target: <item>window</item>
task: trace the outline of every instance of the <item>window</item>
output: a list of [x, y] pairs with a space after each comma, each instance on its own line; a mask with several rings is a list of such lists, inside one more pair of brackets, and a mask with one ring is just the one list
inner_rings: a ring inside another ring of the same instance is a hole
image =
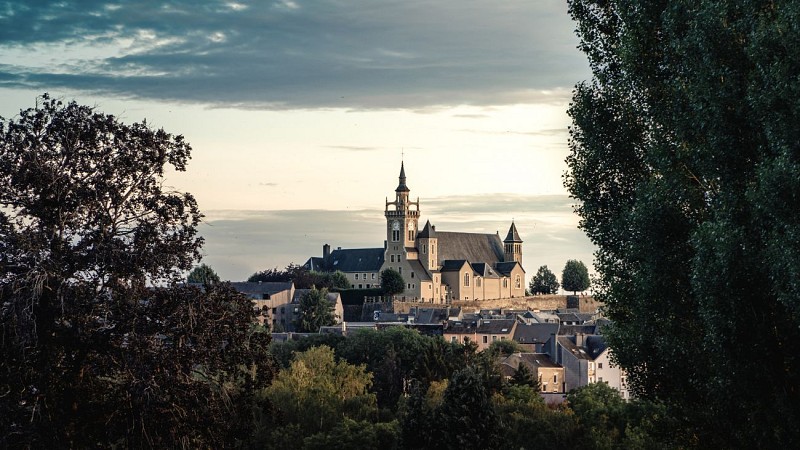
[[407, 289], [411, 289], [411, 284], [409, 283], [407, 283]]
[[272, 313], [275, 314], [277, 313], [277, 308], [272, 308]]
[[414, 279], [413, 278], [415, 277], [414, 272], [411, 272], [410, 278]]
[[458, 342], [457, 341], [457, 337], [456, 336], [452, 336], [451, 338], [451, 342], [454, 343]]
[[554, 374], [553, 378], [553, 382], [556, 383], [557, 383], [557, 374]]
[[488, 336], [484, 336], [482, 337], [483, 341], [484, 344], [488, 343]]
[[398, 273], [401, 274], [402, 274], [402, 267], [398, 267]]
[[427, 244], [423, 244], [422, 251], [423, 254], [426, 254], [427, 252]]
[[515, 288], [519, 289], [520, 287], [521, 289], [521, 279], [520, 275], [516, 275], [515, 282]]
[[396, 242], [399, 241], [400, 233], [400, 231], [398, 230], [393, 230], [392, 233], [392, 241]]
[[371, 279], [374, 280], [376, 275], [377, 274], [373, 273], [371, 275]]
[[395, 257], [392, 253], [392, 255], [390, 255], [390, 260], [392, 263], [395, 262]]
[[362, 274], [362, 279], [365, 280], [367, 280], [367, 274], [365, 273]]
[[481, 277], [476, 277], [476, 287], [481, 287], [482, 283], [481, 281]]
[[602, 369], [603, 368], [603, 364], [601, 363], [602, 362], [598, 363], [598, 369]]
[[266, 293], [262, 294], [262, 299], [270, 299], [270, 294]]
[[354, 276], [354, 279], [357, 280], [359, 279], [359, 275], [357, 272]]
[[470, 277], [469, 273], [465, 273], [464, 276], [464, 286], [469, 286], [470, 284]]
[[362, 289], [362, 284], [359, 284], [358, 287], [360, 289]]
[[508, 280], [507, 278], [503, 278], [502, 282], [503, 286], [503, 288], [507, 288], [508, 286]]
[[492, 341], [495, 342], [497, 341], [497, 336], [495, 335], [496, 336], [492, 336]]

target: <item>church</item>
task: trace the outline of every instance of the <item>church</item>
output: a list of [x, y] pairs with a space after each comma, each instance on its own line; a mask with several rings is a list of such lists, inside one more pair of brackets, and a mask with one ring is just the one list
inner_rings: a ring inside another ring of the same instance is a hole
[[386, 221], [386, 239], [382, 248], [342, 249], [331, 250], [328, 244], [323, 245], [323, 257], [311, 257], [304, 265], [308, 270], [323, 271], [342, 271], [349, 279], [353, 288], [380, 288], [380, 273], [390, 267], [402, 275], [406, 285], [405, 291], [395, 297], [402, 300], [442, 304], [457, 300], [482, 300], [521, 297], [525, 295], [525, 272], [522, 266], [522, 243], [513, 220], [505, 239], [501, 240], [499, 233], [489, 234], [440, 231], [427, 220], [420, 230], [420, 200], [411, 201], [403, 163], [402, 162], [394, 202], [386, 198], [384, 214]]

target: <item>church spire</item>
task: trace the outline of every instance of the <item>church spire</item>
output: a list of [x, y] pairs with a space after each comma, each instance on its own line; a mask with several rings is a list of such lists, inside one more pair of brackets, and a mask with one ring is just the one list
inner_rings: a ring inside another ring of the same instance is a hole
[[411, 190], [407, 187], [406, 182], [406, 177], [404, 169], [404, 162], [401, 162], [401, 169], [399, 177], [399, 184], [396, 190], [396, 192], [408, 192]]
[[513, 261], [522, 262], [522, 241], [517, 231], [514, 221], [513, 220], [506, 237], [503, 242], [504, 244], [504, 261], [508, 262]]

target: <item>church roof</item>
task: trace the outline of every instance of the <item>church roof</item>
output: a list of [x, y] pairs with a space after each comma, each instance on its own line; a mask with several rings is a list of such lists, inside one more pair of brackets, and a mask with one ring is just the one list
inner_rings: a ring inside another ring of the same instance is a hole
[[431, 281], [431, 278], [420, 261], [418, 260], [409, 260], [407, 261], [418, 278], [422, 281]]
[[480, 276], [486, 278], [499, 278], [498, 274], [494, 271], [490, 265], [482, 262], [472, 263], [471, 265], [475, 273]]
[[507, 262], [499, 262], [494, 265], [495, 270], [501, 274], [506, 276], [510, 276], [513, 269], [519, 263], [515, 261], [511, 261]]
[[420, 238], [436, 238], [437, 236], [436, 229], [435, 231], [435, 226], [432, 226], [429, 220], [428, 220], [422, 230], [418, 233], [417, 237]]
[[438, 243], [438, 257], [439, 261], [454, 260], [467, 260], [471, 262], [483, 262], [491, 265], [503, 261], [503, 244], [496, 234], [464, 233], [437, 231]]
[[518, 233], [515, 225], [513, 221], [510, 227], [507, 235], [503, 242], [510, 242], [519, 243], [523, 242], [520, 237]]
[[442, 268], [441, 266], [440, 272], [460, 271], [461, 269], [468, 261], [461, 259], [459, 260], [447, 260], [443, 261]]
[[331, 271], [339, 270], [343, 272], [375, 272], [379, 271], [384, 261], [384, 248], [367, 248], [363, 249], [338, 249], [331, 252], [329, 261], [326, 268]]

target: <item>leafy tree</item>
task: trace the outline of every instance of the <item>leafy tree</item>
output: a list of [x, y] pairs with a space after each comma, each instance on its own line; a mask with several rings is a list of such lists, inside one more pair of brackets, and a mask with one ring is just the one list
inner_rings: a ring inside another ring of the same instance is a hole
[[499, 448], [500, 439], [499, 430], [499, 420], [491, 401], [491, 395], [484, 383], [484, 376], [472, 367], [468, 367], [455, 373], [447, 387], [441, 407], [437, 410], [438, 414], [438, 422], [442, 428], [448, 431], [447, 436], [440, 445], [445, 448], [460, 449], [486, 449]]
[[[275, 409], [280, 423], [298, 425], [302, 435], [310, 435], [331, 430], [345, 417], [357, 421], [366, 420], [374, 416], [376, 411], [375, 396], [368, 392], [372, 382], [372, 376], [363, 365], [356, 366], [343, 361], [336, 361], [333, 350], [326, 346], [319, 346], [297, 354], [290, 367], [279, 373], [273, 383], [265, 390], [265, 395]], [[282, 429], [276, 429], [274, 433], [281, 433]]]
[[565, 290], [574, 292], [587, 290], [591, 282], [590, 281], [587, 268], [583, 262], [575, 260], [568, 260], [562, 272], [562, 284]]
[[576, 86], [570, 112], [573, 122], [565, 184], [578, 203], [581, 226], [596, 246], [597, 293], [613, 323], [605, 332], [618, 363], [627, 370], [629, 383], [640, 397], [663, 400], [705, 448], [800, 447], [800, 429], [790, 424], [800, 422], [800, 361], [795, 343], [800, 337], [800, 238], [800, 215], [796, 214], [800, 189], [799, 121], [800, 81], [796, 76], [800, 56], [794, 43], [800, 36], [795, 24], [800, 10], [796, 2], [682, 1], [608, 1], [572, 0], [569, 7], [593, 73], [592, 80]]
[[346, 275], [338, 270], [331, 273], [327, 273], [327, 280], [330, 285], [329, 288], [334, 289], [350, 289], [351, 285]]
[[385, 294], [390, 295], [395, 295], [404, 292], [405, 288], [405, 282], [401, 274], [394, 269], [388, 268], [381, 272], [381, 286]]
[[211, 284], [215, 284], [220, 282], [220, 278], [213, 269], [209, 266], [205, 264], [200, 265], [195, 267], [190, 273], [187, 278], [187, 282], [192, 283]]
[[256, 272], [249, 277], [248, 276], [247, 282], [285, 282], [292, 281], [290, 274], [287, 272], [278, 270], [276, 266], [276, 268], [268, 269], [262, 271]]
[[555, 274], [546, 267], [548, 266], [542, 265], [532, 279], [529, 285], [529, 290], [531, 294], [557, 294], [560, 286]]
[[327, 289], [315, 289], [313, 288], [301, 297], [299, 305], [299, 313], [295, 324], [299, 332], [318, 332], [322, 326], [335, 325], [334, 306], [327, 298], [328, 293]]
[[513, 340], [501, 340], [497, 341], [493, 341], [489, 346], [487, 350], [493, 357], [502, 356], [508, 356], [514, 353], [518, 353], [524, 351], [520, 344]]
[[348, 289], [352, 286], [344, 273], [340, 271], [328, 272], [321, 272], [311, 271], [302, 266], [291, 263], [283, 270], [279, 270], [275, 268], [257, 272], [251, 275], [247, 280], [249, 282], [285, 282], [292, 281], [297, 289], [309, 289], [312, 287], [332, 289]]
[[269, 336], [254, 329], [251, 301], [223, 286], [202, 292], [188, 287], [146, 288], [146, 283], [158, 285], [179, 281], [199, 255], [200, 238], [195, 234], [201, 215], [191, 194], [164, 191], [163, 174], [167, 164], [183, 172], [191, 149], [182, 137], [149, 128], [145, 122], [126, 125], [114, 118], [73, 102], [66, 104], [44, 95], [35, 108], [21, 111], [17, 120], [0, 120], [0, 300], [3, 304], [0, 331], [0, 386], [7, 387], [0, 396], [0, 447], [175, 447], [179, 446], [220, 447], [242, 435], [241, 427], [249, 424], [247, 406], [253, 390], [265, 384], [272, 375], [265, 354]]
[[517, 386], [527, 386], [531, 388], [536, 392], [538, 392], [542, 389], [539, 381], [531, 370], [524, 364], [520, 363], [516, 371], [512, 377], [510, 383]]

